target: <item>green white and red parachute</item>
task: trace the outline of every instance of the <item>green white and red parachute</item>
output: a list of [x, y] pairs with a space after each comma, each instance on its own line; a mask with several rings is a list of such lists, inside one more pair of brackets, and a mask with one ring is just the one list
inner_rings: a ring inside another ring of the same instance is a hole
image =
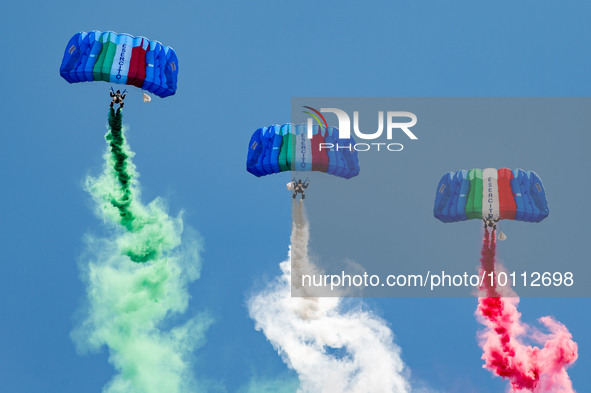
[[301, 172], [314, 171], [323, 172], [342, 178], [349, 179], [358, 175], [360, 171], [358, 152], [354, 149], [355, 143], [354, 138], [340, 138], [338, 129], [334, 127], [313, 126], [311, 139], [308, 135], [308, 126], [304, 124], [284, 124], [258, 128], [253, 134], [249, 143], [246, 167], [247, 171], [258, 177], [288, 171], [297, 171]]
[[148, 91], [162, 98], [175, 94], [177, 89], [178, 65], [178, 59], [174, 50], [156, 41], [151, 41], [144, 37], [134, 37], [130, 35], [107, 32], [93, 31], [89, 33], [81, 32], [74, 35], [67, 44], [60, 68], [60, 75], [70, 83], [97, 81], [103, 81], [113, 84], [131, 85]]
[[497, 170], [493, 168], [488, 168], [483, 170], [475, 169], [468, 171], [464, 170], [446, 173], [441, 179], [437, 188], [434, 209], [434, 216], [444, 223], [486, 218], [504, 219], [538, 223], [545, 219], [549, 213], [545, 190], [542, 181], [534, 171], [524, 171], [520, 169], [512, 170], [505, 168]]

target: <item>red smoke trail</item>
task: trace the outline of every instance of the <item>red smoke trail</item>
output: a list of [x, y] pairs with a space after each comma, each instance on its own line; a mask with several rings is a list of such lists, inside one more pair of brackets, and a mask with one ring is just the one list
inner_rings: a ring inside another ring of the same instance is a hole
[[[498, 376], [509, 379], [512, 392], [534, 392], [575, 393], [566, 370], [578, 357], [576, 344], [566, 327], [551, 317], [545, 317], [538, 319], [552, 333], [544, 334], [520, 322], [521, 314], [517, 311], [518, 297], [501, 297], [496, 285], [492, 285], [488, 274], [495, 270], [496, 238], [494, 230], [491, 234], [485, 229], [480, 261], [481, 265], [481, 273], [486, 272], [484, 284], [481, 290], [485, 291], [487, 297], [480, 297], [477, 313], [481, 316], [480, 321], [487, 328], [479, 334], [480, 344], [484, 351], [482, 358], [485, 362], [484, 368], [488, 369]], [[544, 345], [542, 349], [524, 345], [518, 338], [527, 334], [530, 329], [529, 338]], [[494, 282], [496, 284], [496, 274]]]

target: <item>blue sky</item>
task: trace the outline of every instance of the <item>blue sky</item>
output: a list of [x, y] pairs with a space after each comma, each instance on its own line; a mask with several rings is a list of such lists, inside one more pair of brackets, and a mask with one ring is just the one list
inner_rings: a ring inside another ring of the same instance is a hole
[[[146, 203], [158, 196], [166, 198], [172, 216], [183, 210], [185, 222], [201, 234], [204, 244], [202, 277], [190, 286], [189, 316], [207, 309], [216, 321], [207, 334], [207, 344], [195, 353], [194, 373], [234, 392], [254, 378], [294, 377], [248, 316], [246, 298], [279, 272], [277, 264], [286, 258], [290, 229], [290, 213], [284, 178], [258, 180], [244, 170], [246, 146], [252, 132], [262, 125], [289, 122], [291, 96], [587, 96], [590, 88], [588, 39], [591, 35], [588, 19], [590, 4], [580, 1], [521, 3], [506, 1], [484, 4], [469, 1], [283, 2], [166, 2], [138, 1], [86, 3], [59, 0], [48, 2], [3, 2], [0, 6], [0, 28], [5, 44], [0, 68], [6, 93], [0, 98], [3, 116], [0, 182], [0, 263], [3, 278], [0, 290], [0, 390], [19, 392], [98, 392], [114, 374], [105, 350], [97, 355], [79, 357], [68, 335], [80, 318], [76, 315], [86, 291], [76, 264], [84, 250], [83, 234], [105, 234], [105, 229], [93, 213], [91, 197], [82, 189], [85, 176], [102, 170], [108, 85], [104, 83], [68, 85], [57, 72], [66, 43], [77, 31], [108, 30], [146, 36], [173, 47], [179, 56], [179, 89], [176, 96], [144, 105], [139, 92], [133, 90], [126, 101], [125, 118]], [[507, 384], [481, 368], [481, 351], [476, 342], [475, 299], [375, 299], [365, 301], [389, 323], [414, 378], [444, 392], [499, 392]], [[589, 299], [525, 299], [519, 305], [525, 322], [532, 323], [541, 316], [553, 315], [569, 328], [579, 346], [579, 360], [569, 373], [577, 390], [582, 391], [587, 384], [586, 371], [590, 368]], [[570, 228], [547, 228], [545, 237]], [[564, 158], [569, 152], [560, 150], [552, 160]], [[567, 252], [568, 257], [582, 259], [587, 255]]]

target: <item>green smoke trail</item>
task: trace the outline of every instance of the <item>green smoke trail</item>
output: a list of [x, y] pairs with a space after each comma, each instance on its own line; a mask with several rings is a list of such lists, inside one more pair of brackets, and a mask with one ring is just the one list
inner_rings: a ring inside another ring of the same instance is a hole
[[121, 112], [111, 110], [109, 114], [109, 127], [105, 138], [108, 144], [103, 172], [98, 178], [90, 177], [86, 178], [86, 188], [96, 203], [96, 214], [111, 226], [112, 236], [108, 238], [99, 238], [89, 235], [85, 236], [86, 250], [79, 263], [83, 279], [87, 284], [86, 318], [71, 334], [79, 353], [96, 351], [106, 345], [109, 350], [109, 360], [118, 372], [104, 389], [103, 393], [179, 393], [190, 391], [194, 383], [190, 370], [190, 357], [195, 348], [203, 344], [206, 330], [213, 320], [206, 314], [200, 314], [190, 319], [182, 325], [166, 330], [164, 325], [173, 314], [181, 314], [186, 311], [190, 297], [186, 286], [200, 276], [200, 241], [194, 230], [184, 229], [181, 216], [174, 218], [169, 216], [164, 202], [159, 198], [144, 206], [140, 201], [139, 176], [131, 159], [134, 154], [125, 140]]
[[118, 181], [121, 185], [122, 196], [120, 201], [113, 198], [110, 202], [120, 211], [121, 220], [121, 224], [125, 226], [128, 230], [133, 230], [132, 222], [134, 218], [129, 208], [132, 198], [130, 186], [131, 175], [127, 171], [127, 160], [129, 156], [124, 149], [125, 140], [123, 136], [122, 127], [122, 115], [120, 109], [115, 110], [111, 107], [108, 120], [109, 124], [109, 132], [106, 138], [110, 145], [112, 158], [114, 162], [113, 166], [117, 174]]
[[[109, 128], [105, 137], [111, 149], [106, 153], [105, 158], [107, 165], [102, 176], [98, 179], [88, 178], [86, 184], [88, 190], [98, 202], [99, 210], [99, 215], [107, 218], [125, 227], [129, 232], [138, 234], [135, 242], [130, 242], [122, 247], [122, 253], [135, 262], [145, 262], [158, 259], [163, 250], [171, 248], [174, 240], [169, 236], [170, 230], [158, 227], [167, 223], [158, 219], [158, 212], [148, 210], [135, 200], [139, 197], [139, 191], [136, 186], [138, 175], [131, 160], [134, 154], [129, 148], [126, 142], [122, 125], [122, 115], [120, 110], [115, 111], [111, 108], [109, 114]], [[146, 232], [146, 227], [151, 228]]]

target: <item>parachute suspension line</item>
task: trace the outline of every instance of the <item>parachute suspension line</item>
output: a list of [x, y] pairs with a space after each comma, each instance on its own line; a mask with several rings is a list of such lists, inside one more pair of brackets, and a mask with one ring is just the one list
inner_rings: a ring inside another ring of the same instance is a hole
[[[292, 177], [292, 181], [295, 182], [296, 182], [298, 175], [299, 171], [297, 171]], [[309, 177], [305, 177], [307, 178], [303, 181], [304, 185], [306, 182], [309, 182]]]

